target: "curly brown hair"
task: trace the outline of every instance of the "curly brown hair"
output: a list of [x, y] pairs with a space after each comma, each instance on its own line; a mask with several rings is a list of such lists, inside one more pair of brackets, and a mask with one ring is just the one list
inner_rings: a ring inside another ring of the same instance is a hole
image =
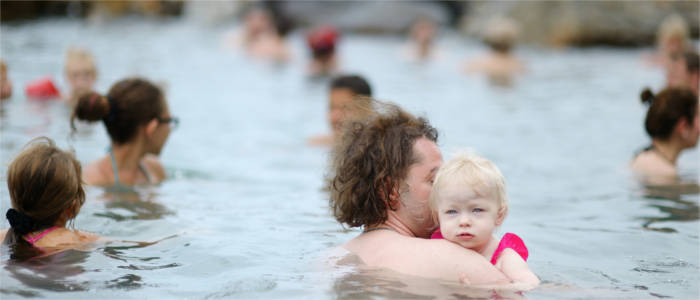
[[388, 200], [391, 193], [398, 188], [407, 175], [409, 167], [417, 161], [413, 149], [414, 144], [417, 139], [424, 137], [437, 143], [438, 131], [424, 118], [416, 117], [406, 112], [396, 105], [372, 100], [372, 102], [377, 108], [361, 120], [355, 120], [347, 125], [341, 138], [335, 145], [331, 158], [332, 162], [325, 189], [330, 193], [330, 205], [333, 215], [339, 223], [354, 227], [378, 225], [386, 221], [389, 209], [396, 209]]

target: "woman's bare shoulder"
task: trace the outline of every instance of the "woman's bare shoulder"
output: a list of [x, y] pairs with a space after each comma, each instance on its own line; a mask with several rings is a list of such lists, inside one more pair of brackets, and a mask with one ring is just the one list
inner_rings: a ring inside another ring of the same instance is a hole
[[85, 183], [89, 185], [102, 186], [110, 184], [110, 179], [105, 175], [108, 173], [107, 166], [104, 166], [103, 163], [104, 158], [94, 161], [89, 163], [84, 166], [82, 176]]
[[675, 167], [670, 165], [666, 162], [661, 160], [658, 156], [648, 151], [645, 151], [640, 153], [634, 158], [630, 164], [630, 168], [634, 171], [642, 175], [651, 176], [662, 176], [666, 177], [670, 176], [672, 177], [677, 175], [677, 171]]

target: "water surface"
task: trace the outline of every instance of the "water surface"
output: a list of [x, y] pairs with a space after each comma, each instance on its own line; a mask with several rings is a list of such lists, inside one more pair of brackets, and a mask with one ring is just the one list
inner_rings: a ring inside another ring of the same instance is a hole
[[[0, 296], [4, 299], [31, 297], [83, 299], [106, 298], [130, 299], [157, 298], [209, 299], [232, 298], [459, 298], [491, 296], [450, 283], [410, 277], [351, 264], [323, 267], [326, 252], [357, 235], [359, 231], [343, 229], [329, 214], [326, 194], [321, 191], [328, 158], [327, 149], [307, 146], [306, 138], [329, 131], [325, 120], [327, 81], [306, 79], [304, 42], [300, 32], [289, 37], [295, 59], [284, 67], [255, 62], [220, 47], [221, 38], [232, 26], [209, 27], [184, 21], [128, 19], [93, 25], [70, 19], [0, 25], [1, 52], [15, 86], [13, 98], [2, 105], [0, 125], [0, 178], [6, 182], [6, 167], [26, 142], [37, 136], [48, 135], [61, 146], [73, 148], [83, 164], [103, 156], [109, 141], [101, 124], [80, 126], [77, 135], [70, 137], [69, 110], [63, 103], [25, 100], [21, 90], [25, 82], [50, 74], [65, 91], [61, 62], [69, 44], [91, 48], [99, 66], [98, 90], [105, 93], [112, 83], [127, 76], [140, 75], [164, 84], [172, 114], [181, 118], [180, 127], [170, 136], [161, 158], [171, 178], [158, 187], [140, 188], [133, 194], [114, 195], [97, 188], [88, 188], [88, 197], [75, 226], [117, 240], [162, 241], [144, 248], [128, 244], [102, 245], [91, 251], [71, 251], [29, 262], [4, 261], [0, 273]], [[406, 63], [399, 58], [403, 40], [392, 36], [343, 35], [340, 57], [345, 70], [366, 75], [380, 99], [394, 101], [410, 111], [428, 117], [440, 131], [440, 145], [447, 159], [455, 151], [470, 146], [495, 162], [507, 178], [511, 208], [501, 232], [513, 232], [523, 237], [530, 250], [529, 266], [544, 281], [540, 289], [510, 298], [555, 299], [696, 299], [700, 296], [698, 190], [669, 187], [645, 187], [635, 182], [625, 167], [635, 152], [649, 143], [642, 126], [645, 111], [637, 96], [644, 85], [658, 89], [663, 82], [662, 72], [644, 67], [639, 56], [648, 49], [591, 48], [554, 50], [528, 46], [517, 51], [529, 64], [529, 75], [516, 81], [514, 88], [493, 88], [482, 78], [459, 74], [459, 63], [485, 50], [479, 43], [448, 33], [440, 41], [445, 55], [441, 61], [425, 64]], [[683, 153], [679, 162], [685, 180], [697, 186], [700, 157], [697, 149]], [[11, 207], [6, 185], [0, 185], [0, 212]]]

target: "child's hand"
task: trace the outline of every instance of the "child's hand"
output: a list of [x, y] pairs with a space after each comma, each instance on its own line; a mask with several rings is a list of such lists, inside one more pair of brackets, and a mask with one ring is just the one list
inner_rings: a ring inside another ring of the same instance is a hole
[[516, 284], [521, 285], [527, 290], [535, 288], [541, 282], [538, 278], [529, 268], [527, 264], [517, 252], [507, 247], [500, 255], [495, 266]]

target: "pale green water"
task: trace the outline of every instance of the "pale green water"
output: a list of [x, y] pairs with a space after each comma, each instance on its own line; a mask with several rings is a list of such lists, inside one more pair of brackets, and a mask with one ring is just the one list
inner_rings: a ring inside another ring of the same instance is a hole
[[[345, 231], [329, 215], [326, 195], [321, 191], [327, 158], [326, 149], [307, 146], [306, 138], [328, 131], [325, 121], [326, 82], [305, 79], [303, 40], [293, 33], [290, 41], [296, 59], [289, 65], [280, 67], [251, 62], [238, 55], [220, 49], [220, 37], [229, 27], [206, 27], [181, 21], [153, 22], [131, 19], [90, 27], [76, 21], [45, 21], [1, 26], [1, 50], [16, 88], [13, 98], [3, 105], [0, 133], [0, 179], [5, 180], [7, 164], [29, 139], [46, 134], [63, 147], [73, 147], [83, 164], [104, 155], [108, 140], [103, 126], [82, 126], [74, 139], [69, 138], [68, 110], [63, 103], [27, 101], [22, 94], [25, 82], [50, 73], [63, 88], [62, 63], [65, 50], [71, 43], [88, 47], [95, 53], [99, 67], [98, 89], [103, 92], [117, 79], [137, 74], [166, 83], [171, 112], [182, 120], [179, 128], [170, 137], [161, 158], [172, 178], [159, 186], [142, 190], [136, 195], [115, 197], [91, 188], [75, 227], [116, 239], [151, 241], [171, 237], [149, 247], [129, 248], [112, 245], [89, 252], [71, 252], [29, 265], [5, 262], [0, 273], [0, 299], [34, 297], [79, 299], [358, 298], [456, 298], [473, 293], [455, 285], [344, 266], [328, 269], [320, 267], [324, 252], [356, 236], [358, 231]], [[673, 187], [662, 191], [661, 197], [651, 198], [630, 177], [625, 167], [634, 153], [649, 143], [642, 127], [644, 109], [637, 98], [642, 86], [661, 87], [662, 73], [642, 66], [639, 50], [601, 48], [581, 50], [520, 49], [519, 54], [529, 61], [530, 75], [518, 81], [513, 89], [492, 88], [481, 78], [464, 76], [457, 71], [459, 62], [482, 51], [482, 45], [449, 35], [441, 41], [445, 59], [429, 65], [414, 65], [399, 60], [400, 38], [345, 35], [340, 56], [346, 70], [367, 76], [379, 99], [394, 101], [413, 112], [427, 116], [440, 131], [440, 144], [447, 159], [454, 150], [470, 146], [494, 161], [505, 172], [512, 206], [502, 230], [519, 234], [530, 248], [530, 265], [544, 285], [524, 296], [533, 299], [698, 299], [699, 291], [698, 190], [683, 194]], [[698, 149], [684, 153], [679, 161], [686, 180], [698, 182]], [[0, 212], [10, 207], [7, 186], [0, 187]]]

